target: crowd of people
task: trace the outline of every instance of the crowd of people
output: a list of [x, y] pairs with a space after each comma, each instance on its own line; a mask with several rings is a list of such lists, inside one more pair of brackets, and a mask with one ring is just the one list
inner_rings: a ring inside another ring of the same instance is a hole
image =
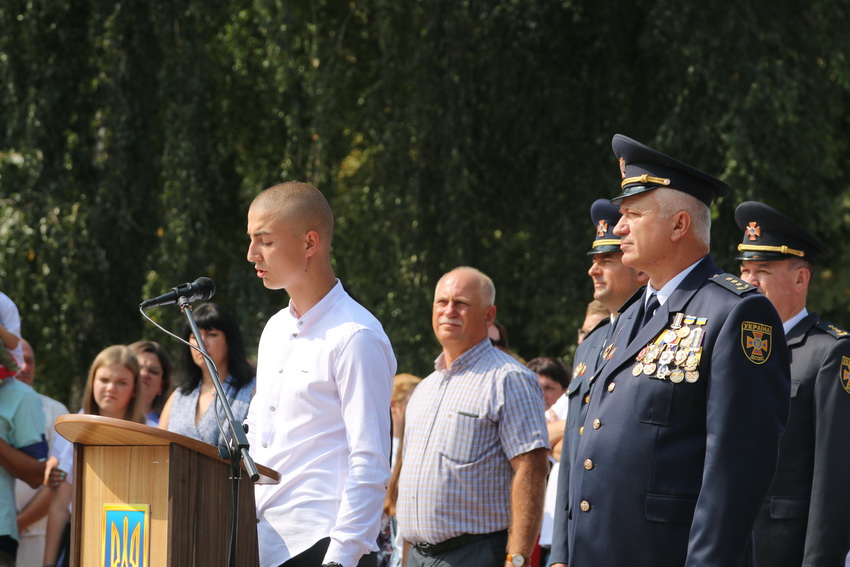
[[[148, 424], [216, 445], [221, 441], [211, 367], [194, 347], [202, 340], [216, 368], [235, 418], [246, 423], [253, 458], [280, 474], [280, 483], [255, 486], [259, 556], [261, 567], [606, 566], [750, 566], [843, 567], [850, 548], [850, 486], [842, 479], [850, 454], [845, 434], [850, 422], [850, 335], [807, 309], [806, 298], [816, 265], [830, 249], [788, 216], [762, 203], [744, 202], [734, 214], [743, 235], [739, 248], [740, 276], [721, 272], [709, 253], [711, 202], [732, 190], [724, 182], [627, 137], [615, 135], [612, 144], [621, 175], [620, 195], [592, 203], [589, 275], [594, 291], [571, 363], [542, 355], [527, 362], [509, 348], [507, 329], [496, 318], [496, 284], [482, 271], [465, 265], [443, 273], [434, 291], [431, 327], [441, 349], [427, 378], [398, 373], [390, 341], [378, 320], [348, 294], [330, 265], [334, 218], [326, 199], [314, 186], [289, 182], [260, 192], [248, 210], [248, 258], [266, 289], [287, 291], [290, 303], [268, 321], [259, 343], [256, 367], [250, 362], [235, 318], [225, 307], [210, 302], [194, 308], [200, 337], [185, 328], [179, 362], [173, 366], [164, 348], [151, 341], [106, 347], [91, 364], [80, 412]], [[51, 423], [68, 408], [32, 390], [36, 356], [20, 335], [20, 317], [12, 300], [0, 293], [0, 355], [5, 372], [0, 387], [0, 491], [6, 500], [0, 520], [0, 567], [68, 564], [73, 462], [72, 445], [54, 432]]]

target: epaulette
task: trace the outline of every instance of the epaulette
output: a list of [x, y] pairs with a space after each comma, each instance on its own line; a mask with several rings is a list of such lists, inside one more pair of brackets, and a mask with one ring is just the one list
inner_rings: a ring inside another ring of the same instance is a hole
[[717, 274], [709, 280], [733, 292], [740, 296], [745, 293], [756, 289], [755, 287], [728, 273], [720, 273], [722, 274]]
[[828, 322], [824, 321], [817, 321], [814, 326], [820, 329], [838, 339], [850, 337], [850, 332], [843, 330]]

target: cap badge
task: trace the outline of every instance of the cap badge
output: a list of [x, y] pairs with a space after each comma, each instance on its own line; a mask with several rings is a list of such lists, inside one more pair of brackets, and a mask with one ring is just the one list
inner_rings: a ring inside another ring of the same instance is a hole
[[761, 230], [756, 222], [749, 222], [747, 227], [745, 229], [745, 233], [749, 238], [749, 240], [754, 241], [761, 235]]
[[624, 159], [621, 155], [619, 158], [619, 163], [621, 175], [621, 176], [624, 180], [626, 176], [626, 164]]
[[609, 225], [605, 220], [599, 220], [596, 230], [597, 237], [603, 237], [607, 233]]

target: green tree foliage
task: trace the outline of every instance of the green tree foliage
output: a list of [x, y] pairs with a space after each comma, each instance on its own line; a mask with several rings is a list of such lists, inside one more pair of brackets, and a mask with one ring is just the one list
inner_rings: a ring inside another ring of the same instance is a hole
[[[713, 249], [720, 264], [735, 273], [734, 250], [740, 238], [731, 213], [742, 200], [758, 199], [791, 213], [837, 251], [816, 279], [809, 304], [840, 324], [848, 324], [848, 249], [842, 237], [850, 224], [850, 183], [844, 163], [850, 144], [849, 0], [775, 3], [563, 0], [417, 1], [361, 0], [133, 0], [117, 3], [100, 0], [0, 0], [0, 271], [2, 290], [17, 302], [39, 360], [39, 387], [73, 405], [92, 357], [108, 344], [152, 337], [177, 353], [177, 345], [139, 317], [137, 303], [204, 274], [218, 283], [216, 299], [237, 312], [250, 349], [267, 318], [286, 303], [284, 294], [264, 291], [246, 261], [246, 208], [257, 191], [280, 181], [297, 179], [315, 183], [328, 197], [336, 214], [335, 269], [350, 291], [381, 319], [396, 348], [400, 370], [426, 375], [438, 350], [429, 324], [432, 289], [441, 274], [456, 265], [475, 265], [495, 278], [500, 316], [521, 356], [568, 355], [592, 290], [586, 273], [592, 230], [587, 210], [593, 199], [616, 195], [619, 177], [609, 138], [619, 131], [727, 179], [736, 191], [714, 207]], [[184, 325], [177, 309], [160, 308], [150, 314], [174, 330]]]

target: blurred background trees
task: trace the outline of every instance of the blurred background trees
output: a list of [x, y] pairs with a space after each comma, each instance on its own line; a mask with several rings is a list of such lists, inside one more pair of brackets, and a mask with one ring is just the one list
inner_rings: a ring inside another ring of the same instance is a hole
[[[245, 259], [247, 206], [259, 190], [286, 179], [312, 182], [326, 194], [336, 214], [334, 258], [337, 273], [356, 298], [379, 317], [393, 342], [401, 370], [426, 375], [438, 350], [430, 328], [430, 300], [439, 275], [458, 264], [478, 266], [496, 280], [499, 317], [509, 328], [512, 347], [525, 357], [570, 354], [592, 289], [586, 273], [592, 232], [588, 210], [593, 199], [616, 195], [620, 177], [609, 139], [622, 132], [725, 179], [736, 191], [714, 207], [713, 255], [726, 270], [738, 272], [732, 257], [740, 237], [731, 213], [742, 200], [759, 199], [791, 214], [836, 250], [817, 275], [809, 306], [840, 325], [850, 325], [847, 231], [850, 226], [850, 67], [849, 0], [684, 3], [667, 0], [488, 0], [275, 0], [40, 0], [0, 0], [0, 288], [20, 306], [25, 337], [33, 343], [39, 363], [37, 388], [79, 407], [75, 396], [94, 354], [107, 345], [151, 337], [176, 352], [176, 345], [138, 315], [138, 302], [205, 274], [216, 281], [216, 300], [236, 311], [252, 351], [266, 319], [286, 303], [285, 294], [265, 291]], [[150, 314], [172, 329], [184, 324], [177, 307], [152, 310]]]

